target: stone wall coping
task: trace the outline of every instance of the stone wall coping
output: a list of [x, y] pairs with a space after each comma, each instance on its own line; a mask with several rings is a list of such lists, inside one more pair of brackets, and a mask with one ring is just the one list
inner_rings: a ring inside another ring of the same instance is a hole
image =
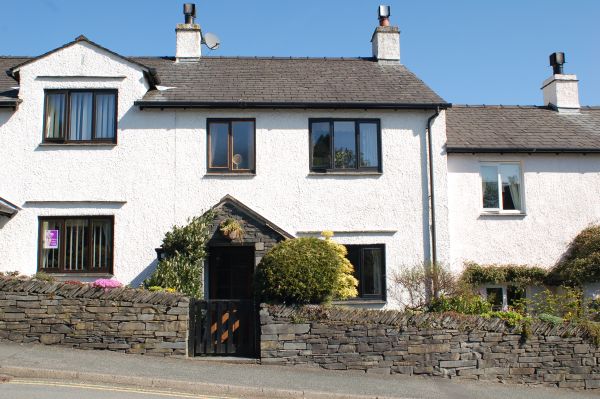
[[[376, 324], [390, 326], [396, 326], [401, 330], [412, 328], [424, 328], [469, 331], [482, 331], [513, 334], [521, 334], [522, 326], [512, 327], [500, 318], [486, 318], [476, 315], [467, 315], [450, 312], [444, 313], [415, 313], [392, 310], [372, 310], [335, 305], [312, 305], [294, 306], [261, 304], [261, 310], [266, 310], [268, 314], [276, 319], [279, 318], [296, 320], [300, 322], [333, 321], [363, 325]], [[557, 325], [539, 320], [534, 320], [528, 328], [529, 334], [540, 336], [580, 337], [587, 338], [587, 333], [580, 325], [573, 323], [565, 323]]]
[[144, 303], [153, 305], [180, 306], [189, 306], [189, 298], [181, 293], [156, 292], [140, 289], [125, 287], [107, 289], [94, 287], [90, 284], [85, 284], [79, 285], [60, 282], [51, 282], [34, 279], [24, 279], [4, 276], [0, 276], [0, 292], [7, 292], [33, 294], [50, 294], [65, 298], [104, 299], [102, 300], [122, 301], [136, 303]]

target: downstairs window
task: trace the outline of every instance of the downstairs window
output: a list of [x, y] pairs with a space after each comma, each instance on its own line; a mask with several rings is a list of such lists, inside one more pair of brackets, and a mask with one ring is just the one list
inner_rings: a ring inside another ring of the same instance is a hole
[[113, 230], [114, 220], [112, 216], [94, 216], [92, 217], [43, 217], [39, 219], [39, 261], [38, 270], [50, 273], [112, 273], [113, 263]]
[[386, 274], [385, 267], [385, 247], [380, 243], [375, 245], [345, 245], [348, 251], [347, 257], [354, 267], [354, 276], [359, 281], [358, 290], [358, 298], [362, 299], [381, 300], [385, 301], [386, 297], [385, 278]]

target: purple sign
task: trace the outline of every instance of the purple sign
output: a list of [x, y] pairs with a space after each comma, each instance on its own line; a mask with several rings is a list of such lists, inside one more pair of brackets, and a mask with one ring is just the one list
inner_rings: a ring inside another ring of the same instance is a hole
[[58, 247], [59, 235], [59, 230], [47, 230], [45, 234], [45, 243], [44, 248], [47, 249], [57, 249]]

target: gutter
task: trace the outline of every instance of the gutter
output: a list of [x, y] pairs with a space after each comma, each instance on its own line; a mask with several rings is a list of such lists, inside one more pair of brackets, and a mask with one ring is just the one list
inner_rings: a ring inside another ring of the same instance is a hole
[[411, 104], [393, 103], [346, 103], [334, 102], [330, 103], [316, 102], [245, 102], [241, 101], [235, 102], [212, 102], [190, 101], [146, 101], [142, 100], [133, 103], [142, 110], [147, 108], [150, 109], [209, 109], [213, 108], [220, 109], [240, 108], [249, 109], [261, 109], [265, 108], [290, 109], [362, 109], [407, 109], [414, 110], [433, 109], [437, 110], [451, 107], [450, 103], [415, 103]]
[[430, 238], [431, 262], [433, 266], [437, 263], [437, 234], [436, 229], [435, 208], [434, 175], [432, 149], [432, 137], [431, 128], [433, 120], [440, 114], [440, 108], [438, 107], [433, 115], [430, 116], [427, 121], [427, 157], [429, 169], [428, 179], [429, 187], [429, 206], [431, 218], [430, 219]]
[[446, 152], [449, 153], [470, 153], [474, 154], [479, 153], [526, 153], [530, 154], [535, 153], [542, 153], [546, 154], [559, 153], [573, 153], [577, 154], [594, 153], [600, 153], [600, 148], [537, 148], [533, 147], [525, 148], [511, 148], [507, 147], [493, 148], [479, 148], [457, 147], [447, 147]]

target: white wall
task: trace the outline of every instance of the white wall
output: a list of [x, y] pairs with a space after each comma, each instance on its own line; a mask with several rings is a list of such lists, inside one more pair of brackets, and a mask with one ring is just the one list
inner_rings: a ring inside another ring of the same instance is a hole
[[[541, 154], [533, 155], [471, 155], [449, 154], [448, 159], [449, 213], [451, 260], [458, 269], [467, 260], [484, 264], [513, 263], [550, 267], [558, 261], [573, 238], [587, 225], [600, 222], [600, 156], [596, 155]], [[525, 216], [482, 215], [482, 192], [479, 165], [481, 161], [520, 161], [523, 169]]]
[[[280, 111], [140, 110], [132, 105], [147, 89], [140, 69], [83, 43], [75, 45], [22, 68], [20, 95], [23, 101], [17, 112], [8, 116], [0, 112], [0, 159], [4, 160], [0, 173], [0, 195], [23, 208], [14, 218], [0, 222], [0, 270], [17, 270], [30, 275], [37, 270], [38, 215], [115, 215], [114, 273], [123, 282], [138, 281], [155, 265], [155, 249], [172, 225], [184, 223], [188, 217], [201, 214], [226, 194], [230, 194], [292, 234], [307, 235], [312, 231], [333, 230], [339, 232], [337, 240], [344, 243], [386, 243], [388, 277], [402, 266], [423, 262], [428, 252], [428, 224], [425, 147], [425, 125], [432, 111]], [[118, 144], [114, 146], [42, 146], [43, 88], [119, 88]], [[318, 117], [381, 118], [383, 175], [349, 176], [313, 175], [309, 173], [308, 119]], [[206, 119], [217, 117], [256, 118], [256, 176], [206, 176]], [[444, 242], [437, 247], [441, 259], [448, 259], [446, 194], [445, 119], [443, 112], [434, 125], [434, 146], [438, 208], [438, 234]]]

